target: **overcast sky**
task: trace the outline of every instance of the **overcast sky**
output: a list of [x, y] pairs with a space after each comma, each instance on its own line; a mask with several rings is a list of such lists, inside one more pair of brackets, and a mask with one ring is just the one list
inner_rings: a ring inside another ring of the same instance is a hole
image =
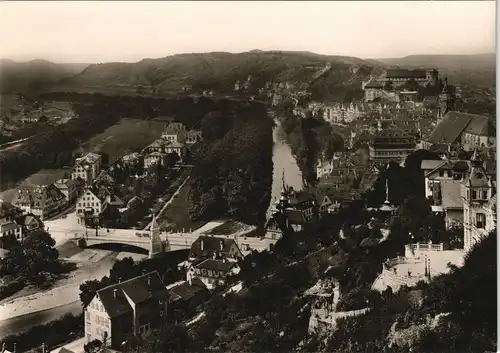
[[354, 56], [364, 58], [399, 57], [414, 54], [471, 54], [495, 51], [495, 1], [424, 1], [412, 2], [408, 1], [294, 2], [277, 1], [249, 2], [124, 2], [44, 1], [38, 2], [0, 1], [0, 57], [21, 61], [40, 58], [58, 62], [76, 62], [87, 63], [117, 61], [133, 62], [146, 58], [156, 58], [179, 53], [217, 51], [240, 52], [254, 49], [269, 50], [305, 50], [325, 54]]

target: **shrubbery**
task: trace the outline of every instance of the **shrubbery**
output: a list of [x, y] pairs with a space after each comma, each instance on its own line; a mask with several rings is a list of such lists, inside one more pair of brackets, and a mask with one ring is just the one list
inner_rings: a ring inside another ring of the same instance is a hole
[[0, 288], [0, 300], [2, 300], [16, 293], [24, 288], [26, 284], [24, 280], [22, 279], [15, 279], [11, 281], [1, 285]]
[[50, 348], [54, 348], [57, 346], [83, 336], [84, 330], [84, 320], [82, 314], [76, 316], [68, 314], [57, 320], [48, 323], [44, 325], [38, 325], [33, 327], [22, 333], [8, 336], [2, 340], [1, 344], [5, 344], [5, 348], [13, 351], [15, 342], [17, 352], [25, 352], [30, 349], [36, 348], [40, 346], [44, 343]]

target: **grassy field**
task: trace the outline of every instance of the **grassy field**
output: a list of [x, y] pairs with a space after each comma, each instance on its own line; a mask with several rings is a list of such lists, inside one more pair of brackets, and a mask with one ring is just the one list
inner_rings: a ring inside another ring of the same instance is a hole
[[202, 221], [194, 222], [189, 219], [187, 195], [189, 191], [189, 183], [186, 183], [181, 189], [179, 193], [170, 204], [163, 212], [159, 218], [158, 221], [160, 228], [164, 228], [168, 231], [175, 232], [179, 232], [183, 230], [188, 231], [197, 229], [207, 223]]
[[[149, 121], [137, 119], [122, 119], [119, 123], [110, 127], [103, 132], [95, 136], [88, 141], [83, 143], [82, 147], [85, 152], [103, 152], [109, 155], [111, 163], [112, 162], [124, 155], [137, 151], [145, 147], [161, 136], [163, 130], [166, 124], [165, 122], [151, 120]], [[76, 151], [80, 152], [80, 148]]]

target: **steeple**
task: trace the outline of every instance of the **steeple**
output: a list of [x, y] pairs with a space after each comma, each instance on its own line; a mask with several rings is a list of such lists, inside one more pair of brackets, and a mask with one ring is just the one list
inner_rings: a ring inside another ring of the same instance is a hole
[[388, 185], [388, 178], [386, 178], [386, 188], [385, 186], [386, 192], [386, 199], [383, 204], [379, 209], [380, 211], [385, 212], [392, 212], [394, 209], [389, 200]]
[[286, 211], [285, 210], [289, 205], [289, 200], [288, 198], [289, 194], [288, 189], [285, 183], [284, 176], [285, 176], [284, 172], [284, 168], [282, 174], [282, 187], [280, 200], [277, 206], [277, 209], [282, 212]]
[[483, 166], [483, 160], [478, 151], [477, 147], [475, 147], [474, 150], [473, 154], [470, 161], [471, 161], [471, 163], [472, 167], [477, 168], [479, 168]]
[[282, 184], [281, 195], [283, 196], [287, 194], [287, 188], [285, 182], [285, 174], [284, 169], [283, 167], [282, 174]]

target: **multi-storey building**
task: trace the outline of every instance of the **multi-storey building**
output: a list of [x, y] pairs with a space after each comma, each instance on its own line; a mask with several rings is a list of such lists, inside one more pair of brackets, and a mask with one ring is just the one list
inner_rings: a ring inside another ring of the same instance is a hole
[[179, 143], [183, 144], [186, 143], [186, 128], [182, 123], [178, 122], [170, 122], [166, 127], [163, 133], [162, 134], [162, 138], [167, 141], [171, 143]]
[[403, 69], [388, 69], [385, 73], [381, 79], [384, 82], [390, 82], [394, 88], [395, 87], [402, 86], [410, 81], [414, 81], [421, 86], [426, 86], [427, 84], [434, 85], [437, 83], [439, 74], [437, 70], [423, 70], [417, 69], [413, 70]]
[[14, 197], [13, 204], [23, 210], [27, 213], [31, 213], [43, 220], [50, 216], [55, 214], [63, 209], [68, 204], [65, 195], [53, 184], [41, 186], [40, 185], [26, 186], [20, 188]]
[[381, 98], [383, 95], [384, 84], [380, 82], [378, 82], [374, 80], [371, 80], [364, 84], [363, 83], [363, 87], [365, 98], [365, 102], [369, 102], [373, 101], [378, 98]]
[[191, 282], [194, 278], [198, 278], [208, 289], [212, 289], [218, 285], [224, 283], [225, 279], [230, 275], [239, 273], [240, 269], [237, 263], [238, 259], [243, 258], [243, 255], [235, 240], [223, 237], [200, 236], [192, 245], [189, 254], [188, 261], [182, 264], [187, 266], [187, 281]]
[[104, 341], [113, 348], [120, 348], [123, 342], [134, 337], [147, 337], [153, 329], [161, 326], [166, 319], [168, 296], [168, 292], [158, 273], [154, 271], [98, 290], [89, 304], [84, 308], [85, 338], [86, 343], [96, 340]]
[[416, 150], [416, 141], [415, 137], [405, 133], [405, 132], [395, 127], [392, 126], [387, 129], [377, 132], [376, 135], [372, 137], [369, 143], [369, 154], [371, 160], [385, 160], [404, 161], [409, 154]]
[[470, 161], [469, 171], [463, 180], [461, 193], [464, 201], [463, 207], [464, 233], [464, 249], [468, 251], [478, 242], [490, 232], [496, 228], [496, 181], [487, 174], [485, 169], [483, 160], [476, 148]]
[[83, 187], [82, 181], [79, 179], [58, 179], [54, 184], [64, 195], [68, 204], [73, 203], [78, 197], [82, 187]]
[[167, 164], [167, 153], [155, 151], [145, 155], [144, 160], [144, 168], [148, 169], [155, 165], [159, 165], [164, 166]]
[[444, 180], [462, 180], [469, 168], [468, 166], [468, 162], [463, 160], [422, 160], [421, 167], [424, 173], [425, 185], [425, 197], [427, 198], [432, 197], [435, 191], [439, 186], [439, 183]]
[[219, 285], [223, 285], [228, 276], [234, 275], [238, 274], [241, 270], [237, 262], [228, 260], [227, 258], [214, 254], [212, 258], [208, 258], [201, 261], [193, 263], [189, 268], [186, 275], [187, 277], [187, 283], [192, 282], [193, 278], [199, 278], [209, 291]]
[[121, 207], [125, 204], [118, 197], [110, 192], [108, 188], [102, 186], [98, 188], [96, 187], [87, 188], [82, 194], [77, 201], [76, 206], [76, 214], [82, 219], [86, 214], [90, 214], [95, 216], [99, 216], [109, 207]]
[[71, 174], [71, 179], [75, 179], [79, 178], [83, 180], [88, 184], [91, 184], [97, 177], [100, 173], [101, 169], [102, 156], [98, 154], [94, 153], [89, 153], [82, 157], [76, 158], [75, 163], [74, 169]]

